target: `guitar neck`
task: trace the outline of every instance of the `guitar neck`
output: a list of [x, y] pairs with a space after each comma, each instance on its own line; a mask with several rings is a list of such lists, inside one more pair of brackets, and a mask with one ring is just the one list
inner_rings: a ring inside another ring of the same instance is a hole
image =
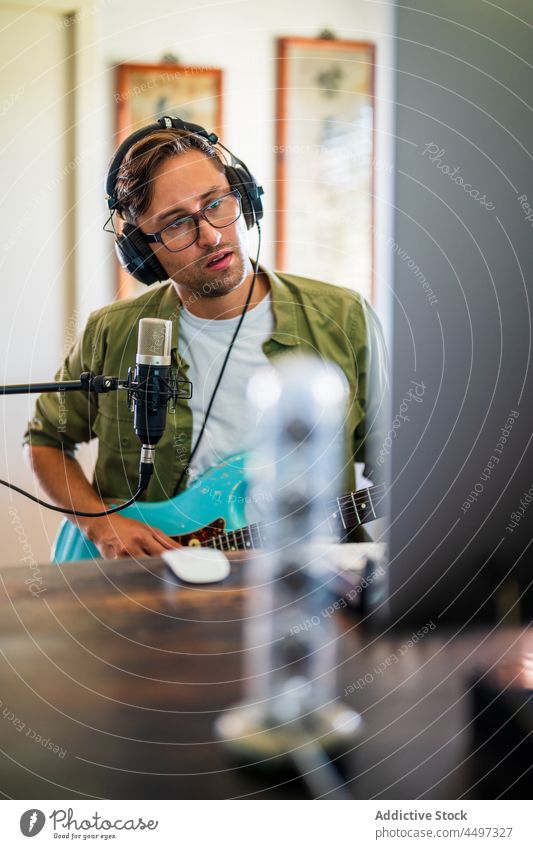
[[385, 484], [379, 484], [374, 486], [343, 495], [330, 502], [328, 509], [328, 519], [338, 522], [344, 531], [351, 531], [363, 524], [383, 516], [383, 502], [386, 489]]
[[[339, 529], [345, 532], [351, 531], [365, 523], [383, 516], [382, 504], [386, 489], [384, 483], [346, 494], [328, 503], [328, 511], [327, 520], [330, 532], [334, 532]], [[205, 547], [209, 547], [224, 551], [251, 550], [263, 548], [266, 541], [265, 529], [263, 525], [256, 523], [233, 531], [225, 531], [215, 534], [209, 539], [202, 543]]]

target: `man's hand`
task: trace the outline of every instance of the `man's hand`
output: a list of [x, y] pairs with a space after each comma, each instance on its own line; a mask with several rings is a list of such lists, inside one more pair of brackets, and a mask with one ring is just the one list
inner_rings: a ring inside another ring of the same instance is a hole
[[[58, 448], [45, 446], [26, 446], [26, 453], [33, 471], [48, 497], [58, 506], [72, 508], [85, 512], [94, 513], [105, 510], [107, 506], [97, 494], [85, 476], [78, 462]], [[113, 514], [100, 518], [78, 517], [79, 526], [96, 546], [104, 559], [116, 559], [126, 557], [137, 557], [156, 556], [167, 550], [179, 547], [177, 543], [160, 530], [118, 514]]]
[[96, 546], [104, 559], [117, 559], [129, 557], [143, 557], [160, 555], [164, 551], [180, 547], [177, 543], [160, 530], [124, 516], [110, 515], [111, 516], [90, 520], [84, 528], [86, 534]]

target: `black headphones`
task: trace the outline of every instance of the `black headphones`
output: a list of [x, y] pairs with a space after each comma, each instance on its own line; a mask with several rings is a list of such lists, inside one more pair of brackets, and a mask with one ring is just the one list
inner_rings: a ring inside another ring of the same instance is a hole
[[[237, 189], [241, 196], [243, 212], [247, 228], [250, 229], [259, 222], [263, 215], [261, 196], [264, 192], [245, 164], [220, 143], [215, 133], [209, 133], [199, 125], [186, 122], [174, 116], [164, 116], [155, 123], [147, 126], [130, 135], [119, 147], [111, 161], [106, 177], [105, 186], [108, 206], [112, 217], [119, 203], [115, 195], [115, 191], [117, 176], [125, 155], [132, 146], [141, 139], [160, 129], [179, 129], [200, 136], [213, 145], [219, 143], [231, 157], [231, 164], [225, 166], [225, 174], [232, 189]], [[137, 280], [147, 285], [168, 279], [168, 275], [145, 239], [143, 233], [132, 224], [124, 222], [121, 234], [116, 233], [115, 248], [121, 266]]]

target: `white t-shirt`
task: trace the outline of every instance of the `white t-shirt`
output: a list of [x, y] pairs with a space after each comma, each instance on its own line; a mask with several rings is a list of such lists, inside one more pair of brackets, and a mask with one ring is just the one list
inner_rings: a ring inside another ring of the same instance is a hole
[[[210, 467], [219, 463], [233, 454], [249, 450], [252, 446], [253, 430], [245, 413], [245, 400], [248, 381], [256, 370], [270, 364], [262, 349], [262, 344], [271, 337], [274, 327], [274, 319], [271, 303], [271, 297], [268, 293], [257, 306], [248, 310], [232, 350], [210, 414], [208, 422], [190, 470], [190, 481], [197, 477]], [[187, 376], [194, 386], [190, 404], [193, 416], [192, 446], [194, 446], [226, 354], [240, 317], [217, 320], [208, 320], [195, 316], [184, 307], [180, 313], [179, 353], [190, 367]]]

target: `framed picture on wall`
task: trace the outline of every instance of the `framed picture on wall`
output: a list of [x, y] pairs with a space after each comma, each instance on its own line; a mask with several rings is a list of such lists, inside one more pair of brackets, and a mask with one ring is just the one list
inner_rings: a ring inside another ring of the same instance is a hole
[[374, 86], [375, 47], [372, 43], [338, 40], [331, 38], [295, 38], [278, 39], [278, 89], [276, 124], [277, 245], [276, 264], [279, 269], [320, 279], [357, 290], [371, 301], [373, 292]]
[[[220, 132], [222, 125], [222, 69], [208, 67], [182, 66], [171, 64], [145, 65], [140, 64], [122, 64], [117, 67], [115, 100], [116, 104], [116, 147], [131, 133], [167, 114], [176, 115], [184, 120], [199, 124], [210, 131]], [[117, 291], [120, 298], [140, 293], [146, 289], [121, 269], [117, 261]]]

